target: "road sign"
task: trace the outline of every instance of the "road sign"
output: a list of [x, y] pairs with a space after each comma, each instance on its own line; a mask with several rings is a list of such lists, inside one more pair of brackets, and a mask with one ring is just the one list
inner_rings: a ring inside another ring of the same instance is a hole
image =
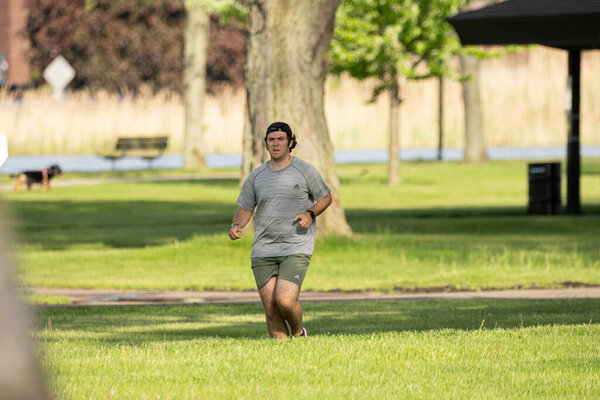
[[56, 98], [61, 98], [64, 90], [68, 84], [75, 76], [75, 71], [65, 58], [61, 55], [59, 55], [45, 68], [43, 75], [44, 79], [54, 88], [53, 95]]
[[0, 168], [8, 158], [8, 149], [6, 136], [2, 133], [0, 133]]

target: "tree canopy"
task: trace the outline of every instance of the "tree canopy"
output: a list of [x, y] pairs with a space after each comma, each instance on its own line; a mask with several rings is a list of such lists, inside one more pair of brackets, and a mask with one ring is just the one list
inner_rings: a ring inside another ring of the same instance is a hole
[[422, 79], [434, 76], [443, 76], [449, 74], [448, 59], [461, 48], [457, 37], [445, 18], [456, 12], [463, 0], [345, 0], [338, 10], [337, 21], [331, 48], [332, 72], [336, 73], [347, 72], [357, 79], [376, 78], [378, 82], [373, 92], [372, 102], [384, 91], [389, 90], [394, 84], [395, 77], [400, 76], [410, 79]]

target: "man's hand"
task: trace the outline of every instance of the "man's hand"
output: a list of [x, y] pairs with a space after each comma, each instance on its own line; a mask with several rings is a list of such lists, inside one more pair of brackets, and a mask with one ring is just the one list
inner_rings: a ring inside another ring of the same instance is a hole
[[232, 225], [229, 232], [229, 236], [231, 240], [236, 240], [241, 238], [243, 233], [242, 230], [238, 224], [234, 224], [236, 225]]
[[304, 212], [294, 217], [294, 221], [298, 223], [301, 227], [306, 229], [312, 225], [313, 221], [311, 216], [309, 212]]
[[245, 227], [250, 220], [252, 215], [253, 210], [246, 210], [240, 207], [239, 206], [235, 213], [231, 227], [230, 226], [229, 236], [231, 240], [236, 240], [242, 238], [242, 228]]

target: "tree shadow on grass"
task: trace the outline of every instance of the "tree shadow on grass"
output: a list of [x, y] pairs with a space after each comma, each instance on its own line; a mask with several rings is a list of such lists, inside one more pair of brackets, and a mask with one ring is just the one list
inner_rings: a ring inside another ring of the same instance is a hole
[[194, 236], [226, 232], [235, 209], [235, 204], [227, 204], [219, 202], [195, 201], [30, 201], [26, 203], [13, 204], [15, 229], [20, 243], [33, 244], [47, 250], [58, 250], [81, 244], [101, 244], [107, 247], [142, 247], [162, 244], [176, 239], [182, 241]]
[[[121, 248], [150, 246], [185, 240], [193, 236], [226, 232], [236, 207], [233, 197], [230, 202], [208, 201], [175, 201], [137, 200], [129, 201], [101, 200], [95, 201], [35, 200], [12, 203], [17, 231], [22, 243], [33, 244], [43, 249], [58, 250], [81, 244], [99, 244], [105, 247]], [[570, 226], [577, 226], [579, 217], [559, 216], [528, 216], [524, 207], [468, 207], [404, 209], [346, 209], [346, 216], [355, 233], [364, 234], [375, 233], [422, 234], [464, 234], [493, 235], [510, 233], [544, 235], [559, 232], [568, 234]], [[198, 186], [198, 190], [205, 188], [237, 188], [238, 179], [215, 179], [149, 182], [137, 182], [140, 187], [149, 185], [165, 187], [185, 184]], [[600, 205], [583, 205], [586, 215], [600, 215]]]
[[489, 329], [493, 328], [510, 329], [522, 327], [556, 325], [567, 325], [588, 323], [592, 320], [598, 322], [600, 315], [600, 299], [568, 300], [440, 300], [407, 302], [379, 301], [374, 304], [360, 303], [351, 311], [317, 315], [312, 321], [315, 325], [314, 334], [367, 334], [400, 331], [425, 331], [446, 329], [461, 330], [475, 330], [484, 327]]
[[194, 178], [186, 179], [170, 179], [166, 176], [165, 179], [142, 181], [135, 183], [142, 185], [178, 185], [182, 184], [202, 186], [211, 187], [228, 188], [239, 188], [239, 179], [235, 178], [227, 178], [205, 179], [192, 179]]
[[473, 233], [487, 235], [525, 234], [540, 235], [547, 235], [559, 233], [578, 233], [581, 227], [599, 227], [598, 218], [600, 214], [600, 205], [594, 205], [585, 206], [585, 214], [579, 216], [559, 215], [528, 215], [525, 207], [463, 207], [441, 208], [401, 209], [350, 209], [346, 210], [347, 219], [354, 232], [363, 234], [374, 233], [423, 234], [458, 234]]
[[[452, 300], [304, 303], [305, 324], [311, 336], [326, 335], [366, 335], [382, 333], [411, 331], [420, 332], [442, 330], [512, 329], [523, 327], [586, 324], [591, 322], [597, 324], [600, 319], [600, 299], [570, 299], [566, 300]], [[235, 305], [103, 307], [51, 308], [39, 309], [37, 330], [46, 329], [49, 319], [55, 328], [72, 331], [70, 335], [83, 340], [133, 344], [213, 338], [222, 339], [228, 338], [258, 340], [267, 338], [262, 306], [258, 304], [240, 304]]]

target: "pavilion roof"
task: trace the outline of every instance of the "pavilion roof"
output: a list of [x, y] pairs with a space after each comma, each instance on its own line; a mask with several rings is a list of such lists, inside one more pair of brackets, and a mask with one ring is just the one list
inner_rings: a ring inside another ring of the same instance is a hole
[[476, 10], [461, 13], [448, 19], [457, 32], [463, 45], [499, 45], [522, 44], [538, 44], [567, 49], [600, 49], [600, 0], [510, 0]]

